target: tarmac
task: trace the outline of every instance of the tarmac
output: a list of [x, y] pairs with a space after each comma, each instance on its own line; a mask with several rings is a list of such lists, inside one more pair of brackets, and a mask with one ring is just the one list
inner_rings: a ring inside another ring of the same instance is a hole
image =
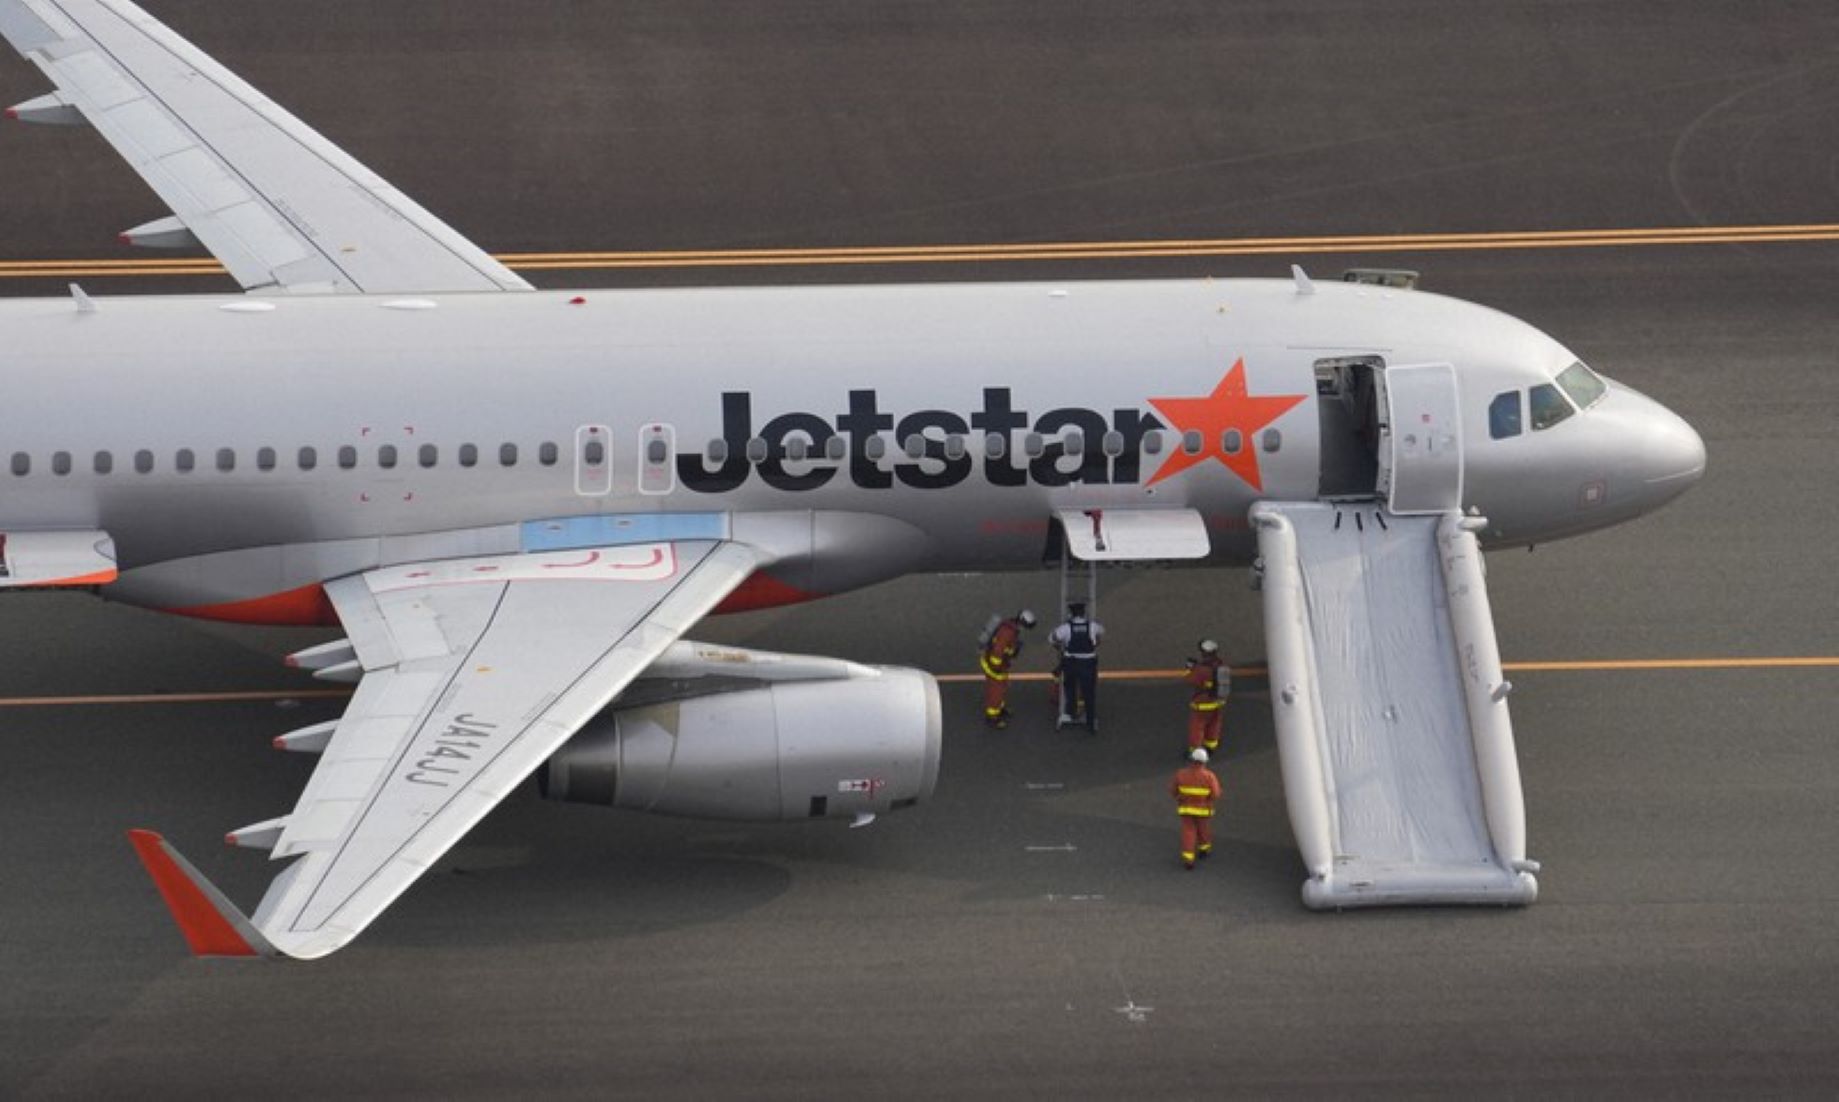
[[[1218, 854], [1193, 875], [1180, 871], [1167, 785], [1184, 738], [1180, 659], [1205, 634], [1245, 667], [1263, 661], [1259, 603], [1243, 571], [1122, 571], [1100, 590], [1108, 669], [1170, 672], [1103, 684], [1100, 733], [1055, 732], [1040, 684], [1019, 684], [1009, 731], [982, 729], [975, 683], [949, 682], [943, 774], [933, 801], [867, 826], [700, 824], [513, 797], [348, 950], [308, 965], [191, 960], [121, 832], [158, 827], [237, 901], [252, 906], [269, 877], [263, 860], [217, 845], [224, 831], [290, 808], [312, 764], [268, 749], [271, 736], [339, 713], [277, 658], [327, 635], [195, 624], [68, 594], [9, 595], [0, 613], [0, 1097], [744, 1096], [1669, 1095], [1831, 1097], [1839, 1088], [1839, 890], [1836, 606], [1839, 246], [1830, 241], [1566, 247], [1553, 231], [1823, 224], [1839, 200], [1839, 11], [1824, 3], [1471, 4], [896, 2], [213, 3], [197, 0], [149, 9], [490, 251], [522, 253], [1528, 233], [1534, 245], [1083, 260], [540, 271], [544, 286], [1267, 275], [1377, 265], [1422, 269], [1426, 287], [1516, 313], [1693, 422], [1710, 449], [1706, 479], [1663, 512], [1602, 534], [1489, 557], [1491, 595], [1508, 675], [1541, 899], [1530, 908], [1307, 912], [1279, 780], [1266, 685], [1242, 676], [1228, 711]], [[1056, 577], [916, 577], [812, 605], [709, 621], [697, 637], [970, 675], [976, 632], [992, 609], [1054, 604]], [[166, 212], [100, 141], [79, 131], [0, 127], [0, 261], [129, 256], [112, 235]], [[91, 294], [225, 290], [223, 278], [95, 278]], [[21, 698], [276, 693], [244, 701], [33, 703]], [[30, 65], [2, 61], [0, 103], [47, 90]], [[6, 280], [0, 294], [61, 293], [65, 280]], [[1039, 632], [1021, 668], [1045, 669]]]

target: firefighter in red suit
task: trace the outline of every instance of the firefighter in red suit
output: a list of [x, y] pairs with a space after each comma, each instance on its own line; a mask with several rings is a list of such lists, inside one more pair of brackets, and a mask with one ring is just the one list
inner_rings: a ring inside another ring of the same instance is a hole
[[1190, 688], [1188, 739], [1188, 749], [1203, 748], [1210, 751], [1217, 750], [1220, 742], [1224, 707], [1230, 692], [1231, 671], [1219, 656], [1217, 643], [1212, 640], [1202, 640], [1199, 644], [1199, 656], [1187, 659], [1185, 681]]
[[1181, 859], [1185, 869], [1192, 870], [1197, 860], [1207, 857], [1212, 849], [1211, 822], [1221, 789], [1219, 779], [1208, 767], [1209, 756], [1205, 749], [1196, 748], [1189, 752], [1189, 762], [1176, 772], [1170, 786], [1170, 792], [1176, 801], [1181, 831]]
[[997, 729], [1006, 728], [1010, 717], [1006, 699], [1011, 668], [1022, 649], [1022, 632], [1035, 626], [1037, 621], [1033, 611], [1024, 609], [1012, 617], [1001, 619], [988, 633], [984, 641], [979, 661], [985, 678], [984, 718], [987, 725]]

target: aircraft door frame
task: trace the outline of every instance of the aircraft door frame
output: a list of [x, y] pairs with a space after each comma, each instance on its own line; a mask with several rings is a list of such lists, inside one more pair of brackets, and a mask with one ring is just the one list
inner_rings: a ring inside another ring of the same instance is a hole
[[1376, 493], [1387, 500], [1389, 511], [1403, 515], [1438, 513], [1461, 508], [1464, 472], [1459, 389], [1454, 367], [1448, 362], [1389, 366], [1374, 373], [1381, 414]]
[[587, 424], [578, 427], [575, 433], [575, 490], [578, 495], [594, 497], [610, 494], [612, 487], [611, 432], [607, 425]]

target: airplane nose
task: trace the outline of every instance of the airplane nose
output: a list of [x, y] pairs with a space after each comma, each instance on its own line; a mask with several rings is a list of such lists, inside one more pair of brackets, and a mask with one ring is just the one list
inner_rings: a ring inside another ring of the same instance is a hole
[[1702, 438], [1684, 419], [1656, 403], [1648, 418], [1648, 430], [1645, 450], [1646, 483], [1657, 503], [1676, 496], [1692, 486], [1702, 477], [1706, 467], [1706, 451]]

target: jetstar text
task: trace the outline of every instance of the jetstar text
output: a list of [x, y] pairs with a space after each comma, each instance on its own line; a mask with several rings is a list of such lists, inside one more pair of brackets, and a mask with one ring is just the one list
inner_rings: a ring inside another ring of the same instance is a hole
[[[1009, 387], [984, 388], [981, 406], [967, 416], [943, 409], [924, 409], [898, 416], [882, 410], [875, 390], [850, 390], [846, 409], [829, 417], [809, 412], [787, 412], [772, 417], [755, 433], [752, 393], [724, 392], [721, 397], [725, 459], [714, 465], [704, 454], [690, 453], [676, 457], [680, 483], [697, 492], [724, 493], [738, 488], [755, 472], [768, 486], [787, 491], [809, 491], [828, 485], [843, 471], [856, 487], [879, 490], [898, 484], [919, 489], [941, 489], [962, 483], [979, 467], [986, 482], [999, 486], [1137, 483], [1141, 478], [1144, 435], [1167, 426], [1141, 409], [1114, 409], [1109, 418], [1097, 410], [1072, 407], [1050, 409], [1036, 418], [1014, 406]], [[1034, 432], [1043, 438], [1038, 454], [1017, 454], [1015, 433]], [[788, 459], [787, 441], [802, 438], [808, 446], [805, 460]], [[983, 445], [987, 435], [1003, 440], [1002, 455], [990, 455]], [[765, 457], [756, 462], [747, 455], [748, 443], [765, 442]], [[832, 439], [846, 437], [847, 447], [838, 458], [831, 458]], [[969, 438], [956, 455], [947, 450], [948, 437]], [[885, 456], [873, 457], [870, 442], [881, 438]], [[921, 442], [918, 455], [908, 454], [907, 443], [917, 436]], [[1067, 438], [1080, 439], [1069, 451]], [[891, 443], [880, 435], [892, 431]]]

